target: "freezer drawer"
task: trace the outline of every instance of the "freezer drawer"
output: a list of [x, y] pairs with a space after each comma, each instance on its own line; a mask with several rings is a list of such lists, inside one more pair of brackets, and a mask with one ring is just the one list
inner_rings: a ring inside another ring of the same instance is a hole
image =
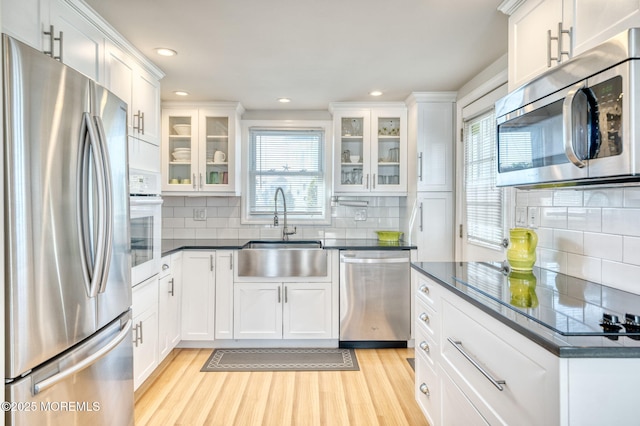
[[388, 341], [405, 342], [411, 338], [410, 269], [410, 252], [405, 250], [392, 251], [342, 251], [340, 255], [340, 341], [362, 341], [379, 342]]
[[6, 385], [5, 394], [7, 401], [3, 407], [6, 412], [6, 425], [94, 426], [111, 425], [133, 425], [133, 389], [131, 313], [127, 312], [94, 335], [54, 360], [40, 366], [29, 374]]

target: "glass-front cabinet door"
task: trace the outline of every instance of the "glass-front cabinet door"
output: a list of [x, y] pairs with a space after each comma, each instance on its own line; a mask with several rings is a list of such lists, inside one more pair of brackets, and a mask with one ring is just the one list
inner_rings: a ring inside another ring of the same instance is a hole
[[406, 115], [402, 115], [400, 111], [372, 111], [372, 118], [373, 129], [372, 133], [372, 162], [371, 171], [373, 183], [372, 188], [373, 192], [406, 191], [406, 146]]
[[406, 107], [402, 106], [386, 108], [371, 108], [353, 109], [338, 107], [334, 103], [333, 108], [334, 131], [336, 144], [334, 162], [334, 192], [368, 194], [373, 192], [382, 195], [396, 195], [407, 192], [407, 172], [406, 168], [407, 158], [407, 118]]
[[334, 118], [339, 148], [336, 152], [336, 186], [343, 192], [359, 192], [368, 191], [370, 187], [369, 163], [370, 151], [370, 114], [368, 110], [341, 112], [339, 116]]
[[209, 191], [228, 191], [234, 175], [233, 169], [235, 154], [235, 138], [232, 117], [211, 111], [200, 110], [201, 148], [205, 154], [200, 157], [200, 168], [202, 171], [202, 185], [204, 190]]
[[163, 191], [189, 192], [197, 189], [197, 160], [198, 156], [197, 123], [197, 114], [190, 110], [173, 110], [167, 114], [163, 114], [163, 136], [162, 169]]

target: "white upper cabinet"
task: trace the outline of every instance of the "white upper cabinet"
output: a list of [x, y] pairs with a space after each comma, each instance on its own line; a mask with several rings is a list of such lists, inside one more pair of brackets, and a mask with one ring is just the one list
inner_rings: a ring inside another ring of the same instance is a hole
[[640, 0], [618, 0], [611, 2], [596, 0], [528, 0], [516, 8], [517, 0], [504, 2], [501, 6], [501, 10], [510, 15], [509, 22], [509, 91], [515, 89], [548, 69], [605, 41], [625, 29], [640, 26]]
[[1, 9], [2, 32], [7, 34], [39, 50], [43, 49], [43, 28], [49, 28], [49, 0], [2, 0]]
[[134, 137], [152, 144], [160, 146], [160, 80], [153, 75], [139, 66], [135, 66], [134, 69], [132, 89], [132, 102], [129, 109], [129, 117]]
[[509, 47], [508, 51], [509, 71], [509, 90], [512, 90], [559, 63], [559, 61], [568, 59], [567, 55], [558, 55], [558, 50], [568, 51], [570, 46], [570, 35], [565, 33], [558, 37], [559, 25], [564, 30], [569, 29], [571, 25], [563, 24], [563, 0], [529, 0], [509, 17]]
[[185, 106], [178, 108], [178, 104], [171, 104], [163, 109], [162, 118], [162, 159], [163, 193], [197, 193], [203, 195], [240, 195], [239, 176], [239, 155], [240, 151], [239, 134], [239, 124], [242, 107], [237, 103], [230, 102], [196, 106]]
[[407, 193], [407, 112], [404, 104], [365, 104], [335, 103], [330, 106], [333, 114], [335, 151], [334, 158], [334, 193], [390, 195], [402, 195]]

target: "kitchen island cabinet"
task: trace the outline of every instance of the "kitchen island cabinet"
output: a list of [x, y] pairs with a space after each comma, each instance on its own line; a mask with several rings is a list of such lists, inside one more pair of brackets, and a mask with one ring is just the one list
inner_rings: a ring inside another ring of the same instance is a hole
[[[633, 334], [614, 336], [603, 332], [597, 319], [604, 310], [617, 313], [639, 306], [640, 296], [536, 268], [534, 278], [503, 273], [499, 265], [480, 263], [415, 263], [412, 277], [416, 286], [416, 399], [432, 424], [548, 424], [571, 425], [598, 424], [632, 424], [636, 419], [633, 390], [640, 379], [640, 344]], [[605, 389], [615, 389], [615, 398], [602, 396]]]

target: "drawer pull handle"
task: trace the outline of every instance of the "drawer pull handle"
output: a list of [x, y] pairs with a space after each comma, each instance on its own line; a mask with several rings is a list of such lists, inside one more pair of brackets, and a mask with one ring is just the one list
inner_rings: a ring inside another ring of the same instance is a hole
[[420, 314], [419, 319], [428, 324], [430, 321], [430, 320], [429, 316], [425, 313], [424, 312]]
[[422, 383], [419, 388], [419, 389], [422, 393], [428, 397], [430, 396], [430, 392], [428, 386], [424, 383]]
[[429, 294], [429, 289], [426, 285], [422, 285], [420, 288], [420, 290], [422, 293]]
[[506, 385], [506, 381], [502, 380], [496, 380], [476, 361], [463, 349], [461, 341], [455, 341], [451, 338], [446, 338], [454, 347], [486, 377], [498, 390], [503, 391], [505, 388], [501, 385]]
[[424, 352], [429, 353], [430, 349], [429, 345], [424, 341], [422, 341], [419, 346]]

